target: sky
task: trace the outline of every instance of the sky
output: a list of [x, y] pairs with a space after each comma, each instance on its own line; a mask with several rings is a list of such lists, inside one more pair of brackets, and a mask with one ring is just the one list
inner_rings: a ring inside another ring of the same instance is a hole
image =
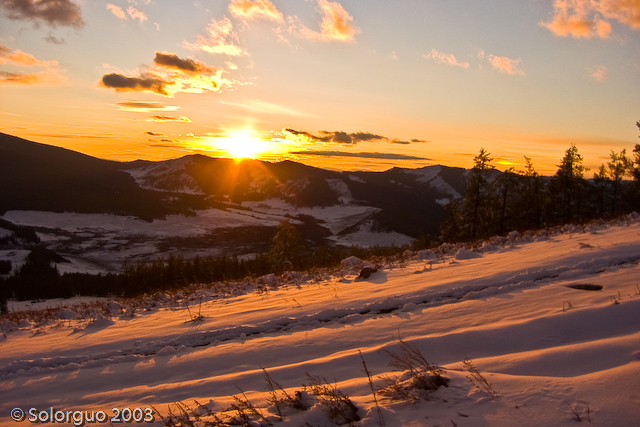
[[225, 157], [250, 157], [273, 161], [290, 159], [321, 168], [382, 171], [394, 167], [419, 167], [436, 164], [469, 167], [482, 146], [489, 151], [498, 169], [524, 168], [524, 156], [530, 157], [539, 173], [552, 174], [567, 148], [574, 143], [592, 171], [609, 159], [610, 150], [632, 152], [640, 134], [636, 123], [640, 118], [640, 0], [488, 0], [484, 1], [372, 0], [197, 0], [0, 0], [0, 131], [34, 141], [76, 150], [96, 157], [125, 161], [137, 159], [162, 160], [195, 153]]

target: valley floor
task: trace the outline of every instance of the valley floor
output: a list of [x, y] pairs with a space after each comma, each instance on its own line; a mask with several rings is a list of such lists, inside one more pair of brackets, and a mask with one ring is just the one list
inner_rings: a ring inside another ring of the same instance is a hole
[[[28, 425], [10, 420], [12, 408], [27, 410], [104, 411], [112, 417], [112, 408], [156, 408], [164, 415], [180, 411], [174, 402], [181, 402], [197, 412], [214, 411], [223, 421], [236, 396], [251, 401], [275, 426], [334, 426], [327, 408], [318, 399], [308, 398], [312, 407], [305, 411], [286, 409], [281, 422], [267, 401], [270, 397], [263, 369], [291, 395], [310, 383], [307, 374], [321, 377], [350, 397], [358, 409], [358, 426], [382, 425], [361, 358], [365, 360], [376, 389], [387, 384], [382, 377], [396, 378], [390, 353], [401, 354], [400, 340], [416, 347], [429, 362], [441, 366], [450, 383], [413, 403], [389, 400], [377, 395], [386, 426], [573, 426], [578, 420], [598, 426], [640, 426], [640, 223], [634, 216], [615, 224], [567, 228], [562, 235], [515, 236], [487, 243], [476, 251], [456, 248], [436, 261], [431, 253], [416, 253], [405, 262], [383, 266], [367, 279], [357, 279], [358, 264], [335, 275], [294, 274], [286, 284], [272, 277], [263, 285], [240, 283], [228, 294], [221, 286], [195, 288], [180, 294], [122, 302], [104, 302], [111, 316], [92, 315], [89, 308], [61, 307], [52, 311], [58, 320], [45, 325], [27, 321], [3, 323], [4, 337], [0, 335], [0, 425]], [[491, 388], [478, 387], [462, 363], [468, 357]], [[602, 290], [575, 289], [572, 285], [599, 285]], [[267, 425], [255, 415], [251, 425]], [[158, 415], [152, 425], [164, 425]]]

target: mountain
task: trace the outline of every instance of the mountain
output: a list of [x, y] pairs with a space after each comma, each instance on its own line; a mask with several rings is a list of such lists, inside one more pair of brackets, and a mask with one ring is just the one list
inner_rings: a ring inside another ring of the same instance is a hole
[[131, 215], [148, 220], [161, 217], [169, 213], [185, 212], [185, 208], [160, 193], [140, 188], [131, 176], [122, 170], [123, 164], [118, 162], [103, 160], [62, 148], [32, 142], [5, 134], [0, 134], [0, 214], [12, 210], [31, 210], [61, 212], [108, 213], [123, 215]]
[[320, 169], [289, 161], [271, 163], [254, 160], [215, 159], [200, 155], [191, 155], [179, 159], [160, 162], [132, 162], [125, 168], [142, 188], [160, 191], [205, 195], [219, 201], [229, 201], [237, 203], [266, 200], [272, 198], [282, 199], [298, 207], [323, 207], [350, 204], [375, 207], [377, 211], [373, 218], [377, 229], [388, 231], [395, 231], [417, 238], [421, 233], [435, 235], [445, 213], [444, 207], [449, 200], [461, 197], [466, 181], [465, 169], [440, 166], [431, 166], [419, 169], [394, 168], [384, 172], [339, 172]]
[[[226, 253], [239, 255], [267, 250], [279, 222], [290, 217], [310, 247], [326, 244], [378, 246], [401, 245], [426, 235], [435, 236], [445, 215], [445, 204], [463, 195], [467, 173], [465, 169], [436, 166], [414, 169], [394, 168], [384, 172], [342, 172], [320, 169], [289, 161], [272, 163], [255, 160], [234, 160], [195, 155], [164, 161], [146, 161], [120, 162], [103, 160], [65, 149], [37, 143], [0, 133], [0, 217], [15, 225], [32, 227], [50, 247], [65, 256], [89, 258], [112, 269], [124, 259], [146, 259], [172, 253], [188, 256]], [[12, 234], [5, 226], [5, 234]]]

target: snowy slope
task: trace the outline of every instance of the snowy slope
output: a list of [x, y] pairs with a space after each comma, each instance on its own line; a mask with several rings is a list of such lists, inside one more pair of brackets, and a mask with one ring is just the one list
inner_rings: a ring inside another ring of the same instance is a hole
[[[342, 271], [267, 277], [241, 283], [194, 287], [179, 293], [90, 306], [52, 307], [50, 317], [67, 319], [33, 324], [26, 320], [2, 323], [6, 337], [0, 336], [0, 425], [17, 425], [9, 419], [11, 408], [104, 411], [110, 415], [113, 407], [145, 408], [152, 405], [166, 416], [168, 405], [177, 412], [174, 402], [182, 402], [193, 409], [198, 401], [223, 419], [235, 396], [246, 397], [276, 426], [333, 426], [324, 406], [310, 397], [311, 408], [307, 411], [287, 410], [282, 421], [276, 421], [275, 409], [266, 402], [269, 397], [262, 367], [292, 395], [309, 381], [305, 373], [322, 376], [352, 398], [362, 419], [353, 425], [370, 426], [380, 425], [372, 394], [358, 351], [362, 352], [376, 387], [386, 385], [381, 376], [395, 377], [387, 351], [400, 352], [399, 338], [417, 347], [428, 361], [440, 365], [450, 383], [416, 402], [389, 401], [377, 395], [386, 426], [573, 426], [578, 416], [596, 426], [634, 426], [640, 419], [640, 280], [640, 221], [632, 216], [617, 224], [567, 227], [563, 234], [513, 235], [486, 243], [480, 251], [446, 244], [435, 252], [409, 254], [409, 259], [384, 265], [367, 279], [357, 279], [358, 265], [346, 264]], [[499, 396], [495, 398], [469, 381], [462, 363], [468, 357]], [[600, 292], [570, 288], [569, 285], [602, 285]], [[204, 320], [188, 321], [201, 310]], [[251, 425], [261, 425], [257, 416]]]

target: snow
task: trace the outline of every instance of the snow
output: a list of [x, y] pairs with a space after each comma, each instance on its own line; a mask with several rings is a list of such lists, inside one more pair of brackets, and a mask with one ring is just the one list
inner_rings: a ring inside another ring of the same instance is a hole
[[[435, 250], [407, 254], [408, 260], [378, 266], [380, 270], [364, 281], [350, 270], [362, 260], [350, 259], [344, 262], [346, 269], [312, 273], [288, 273], [282, 278], [272, 276], [225, 285], [195, 286], [172, 294], [59, 308], [51, 322], [16, 316], [1, 322], [0, 347], [0, 425], [17, 425], [8, 418], [11, 408], [104, 411], [111, 415], [113, 407], [145, 408], [152, 406], [167, 415], [167, 406], [179, 401], [204, 413], [209, 409], [222, 416], [241, 392], [276, 426], [334, 426], [325, 407], [314, 396], [306, 396], [312, 406], [307, 412], [288, 408], [281, 423], [271, 405], [262, 367], [291, 395], [310, 383], [306, 373], [323, 377], [352, 399], [362, 420], [355, 426], [379, 426], [377, 411], [360, 356], [360, 350], [376, 387], [386, 385], [382, 377], [395, 377], [387, 351], [400, 352], [400, 339], [418, 348], [428, 361], [440, 365], [450, 383], [414, 403], [391, 401], [377, 395], [386, 426], [574, 426], [577, 415], [594, 426], [633, 426], [640, 420], [640, 289], [638, 283], [640, 252], [640, 221], [630, 218], [617, 224], [565, 228], [564, 233], [519, 234], [493, 239], [478, 249], [449, 244]], [[470, 373], [462, 366], [467, 357], [499, 396], [495, 398], [469, 380]], [[604, 286], [601, 291], [586, 291], [567, 287], [578, 283]], [[152, 426], [164, 425], [158, 416]]]
[[439, 190], [442, 194], [447, 194], [449, 198], [440, 199], [435, 201], [443, 206], [447, 204], [450, 199], [458, 199], [462, 197], [458, 191], [449, 184], [439, 175], [442, 170], [442, 166], [436, 165], [438, 166], [428, 166], [423, 168], [411, 170], [405, 172], [419, 177], [415, 181], [422, 183], [429, 183], [430, 187]]
[[[75, 272], [99, 273], [118, 271], [124, 260], [148, 260], [162, 257], [173, 250], [171, 244], [163, 245], [163, 241], [169, 241], [173, 238], [193, 238], [204, 237], [220, 228], [255, 226], [277, 227], [283, 219], [293, 217], [292, 223], [301, 223], [294, 218], [299, 215], [307, 215], [315, 218], [334, 235], [327, 240], [347, 246], [356, 245], [366, 247], [395, 245], [399, 246], [411, 243], [412, 238], [403, 234], [373, 231], [372, 215], [380, 209], [374, 207], [349, 204], [322, 207], [298, 207], [280, 199], [275, 198], [257, 202], [243, 202], [239, 205], [230, 204], [228, 208], [199, 210], [192, 216], [167, 215], [165, 219], [158, 219], [148, 222], [135, 217], [104, 214], [59, 213], [42, 211], [8, 211], [1, 218], [18, 225], [35, 227], [40, 240], [72, 263], [58, 265], [60, 273]], [[193, 248], [181, 255], [188, 259], [197, 254], [203, 256], [217, 256], [222, 254], [222, 250], [214, 247]], [[352, 199], [346, 184], [339, 180], [331, 180], [330, 185], [341, 194], [340, 199], [347, 204]]]

